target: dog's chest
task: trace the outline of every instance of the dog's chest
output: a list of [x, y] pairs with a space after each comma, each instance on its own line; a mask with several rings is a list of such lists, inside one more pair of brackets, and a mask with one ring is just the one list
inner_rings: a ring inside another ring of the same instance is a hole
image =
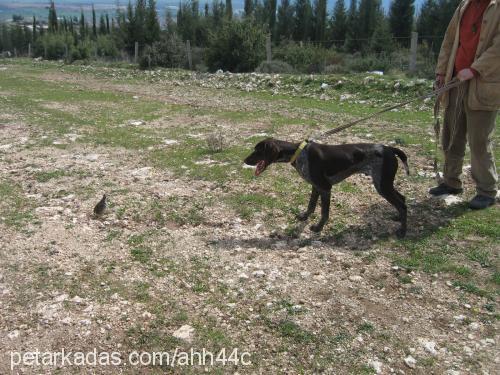
[[294, 164], [294, 167], [302, 178], [308, 182], [312, 184], [309, 168], [309, 161], [308, 154], [307, 150], [303, 150], [299, 155], [296, 160]]

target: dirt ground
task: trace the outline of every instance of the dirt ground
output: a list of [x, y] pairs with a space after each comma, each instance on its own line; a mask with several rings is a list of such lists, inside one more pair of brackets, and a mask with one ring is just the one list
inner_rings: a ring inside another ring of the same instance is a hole
[[[417, 123], [406, 130], [422, 142], [398, 145], [409, 154], [412, 176], [406, 177], [400, 167], [396, 187], [409, 199], [409, 234], [403, 242], [393, 236], [398, 224], [390, 220], [393, 210], [375, 191], [368, 177], [357, 175], [333, 190], [331, 221], [320, 235], [294, 220], [294, 213], [306, 206], [309, 188], [288, 165], [273, 166], [257, 179], [241, 161], [257, 141], [267, 136], [299, 140], [309, 128], [323, 129], [329, 122], [355, 118], [365, 105], [353, 103], [343, 112], [329, 111], [324, 99], [250, 92], [232, 87], [218, 77], [185, 79], [143, 80], [117, 69], [111, 79], [105, 69], [89, 71], [27, 64], [6, 64], [0, 75], [0, 191], [0, 312], [0, 373], [200, 373], [455, 374], [495, 374], [499, 366], [498, 301], [499, 205], [486, 212], [470, 212], [462, 201], [454, 204], [426, 196], [433, 183], [430, 155], [422, 151], [424, 138], [432, 149], [428, 128]], [[174, 352], [208, 350], [215, 354], [248, 353], [248, 357], [234, 356], [210, 365], [154, 364], [132, 365], [130, 353]], [[104, 365], [85, 363], [46, 365], [15, 362], [27, 352], [91, 352], [95, 349], [102, 357], [114, 351], [121, 364]], [[379, 136], [367, 126], [341, 134], [339, 142], [373, 142]], [[110, 197], [104, 216], [95, 218], [91, 210], [105, 192]], [[389, 131], [400, 131], [401, 122], [388, 117], [379, 121]], [[215, 134], [223, 140], [222, 152], [211, 150], [206, 140]], [[466, 199], [474, 195], [472, 181], [465, 166]], [[408, 115], [421, 110], [411, 107]]]

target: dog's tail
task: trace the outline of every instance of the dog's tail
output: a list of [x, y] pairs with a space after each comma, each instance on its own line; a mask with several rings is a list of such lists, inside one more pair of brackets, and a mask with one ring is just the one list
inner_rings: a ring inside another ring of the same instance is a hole
[[399, 157], [403, 164], [407, 175], [410, 175], [409, 167], [407, 161], [407, 156], [403, 151], [399, 149], [394, 147], [390, 147], [390, 148], [395, 155]]

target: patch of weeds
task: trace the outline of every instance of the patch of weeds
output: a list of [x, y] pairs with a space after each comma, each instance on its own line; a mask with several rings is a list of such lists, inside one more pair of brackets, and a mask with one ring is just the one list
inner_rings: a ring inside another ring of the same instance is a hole
[[106, 242], [111, 242], [116, 238], [117, 238], [121, 235], [121, 231], [119, 230], [111, 230], [107, 235], [105, 239]]
[[346, 181], [342, 181], [342, 182], [336, 185], [336, 188], [343, 192], [348, 193], [357, 193], [361, 192], [361, 189], [356, 185], [350, 182]]
[[133, 295], [135, 299], [139, 302], [147, 302], [149, 301], [151, 297], [150, 298], [149, 292], [150, 284], [145, 282], [135, 282], [133, 285]]
[[491, 281], [492, 279], [492, 282], [498, 286], [500, 286], [500, 272], [498, 271], [496, 271], [492, 276]]
[[226, 197], [225, 201], [230, 207], [234, 209], [241, 218], [247, 220], [251, 218], [256, 212], [260, 212], [277, 208], [281, 206], [278, 199], [267, 194], [257, 193], [235, 193]]
[[153, 252], [151, 251], [153, 250], [146, 246], [138, 246], [131, 249], [130, 252], [131, 255], [134, 260], [144, 264], [148, 263], [150, 260]]
[[314, 339], [314, 335], [306, 330], [302, 329], [299, 325], [294, 322], [290, 320], [281, 320], [274, 326], [277, 330], [282, 336], [293, 340], [299, 343], [311, 343]]
[[452, 283], [454, 287], [458, 287], [463, 290], [469, 293], [477, 295], [483, 297], [489, 297], [491, 294], [487, 291], [478, 287], [478, 286], [471, 282], [453, 281], [453, 283]]
[[46, 171], [36, 172], [35, 174], [35, 178], [37, 182], [42, 183], [47, 182], [52, 179], [55, 179], [60, 178], [66, 176], [66, 171], [62, 170], [53, 170], [55, 171], [44, 172]]
[[3, 220], [6, 225], [16, 227], [19, 229], [27, 222], [33, 219], [32, 207], [30, 206], [28, 201], [25, 197], [20, 186], [12, 181], [9, 180], [0, 181], [0, 217], [3, 217]]
[[491, 262], [489, 256], [489, 252], [485, 250], [477, 248], [472, 248], [474, 249], [469, 250], [467, 254], [466, 255], [469, 260], [474, 261], [480, 264], [482, 268], [483, 267], [485, 268], [491, 266]]
[[369, 322], [364, 322], [358, 327], [357, 331], [360, 333], [369, 333], [374, 331], [375, 327]]
[[470, 268], [466, 266], [460, 265], [454, 268], [455, 275], [456, 274], [463, 277], [470, 277], [472, 274], [472, 272]]
[[404, 284], [408, 284], [412, 282], [412, 280], [410, 276], [408, 275], [400, 275], [402, 276], [398, 276], [398, 281], [399, 279], [400, 283]]

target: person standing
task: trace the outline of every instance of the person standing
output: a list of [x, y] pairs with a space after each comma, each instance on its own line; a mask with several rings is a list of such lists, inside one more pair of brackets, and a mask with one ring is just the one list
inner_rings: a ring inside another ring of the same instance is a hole
[[500, 0], [465, 0], [460, 3], [449, 24], [442, 44], [436, 67], [436, 87], [441, 87], [455, 77], [464, 83], [442, 95], [441, 99], [445, 109], [443, 125], [442, 142], [444, 157], [443, 183], [429, 190], [431, 195], [460, 194], [463, 190], [460, 178], [467, 140], [469, 144], [471, 156], [471, 173], [476, 186], [476, 195], [469, 203], [469, 208], [482, 209], [494, 204], [497, 191], [498, 177], [494, 157], [492, 140], [498, 111], [500, 107]]

